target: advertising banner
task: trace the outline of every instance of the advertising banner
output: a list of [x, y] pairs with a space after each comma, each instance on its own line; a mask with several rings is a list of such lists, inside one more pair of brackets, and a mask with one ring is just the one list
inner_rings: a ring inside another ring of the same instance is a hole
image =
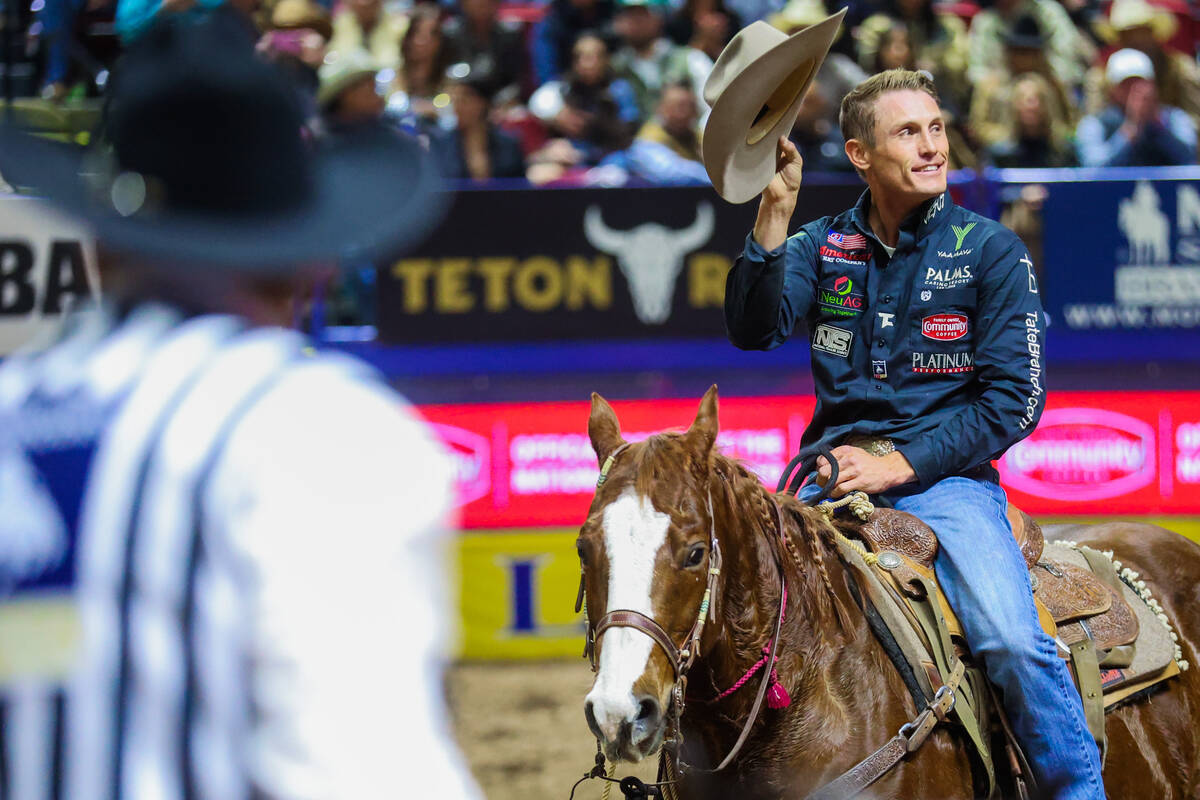
[[[590, 403], [549, 403], [424, 406], [421, 410], [452, 453], [457, 473], [461, 524], [467, 528], [581, 524], [590, 503], [598, 474], [597, 460], [586, 432]], [[721, 429], [717, 443], [724, 453], [740, 459], [773, 487], [794, 452], [815, 405], [813, 398], [729, 398], [720, 400]], [[696, 413], [699, 400], [623, 401], [614, 404], [626, 440], [637, 441], [663, 430], [688, 428]]]
[[1121, 333], [1125, 336], [1104, 339], [1125, 343], [1125, 355], [1152, 361], [1178, 356], [1179, 335], [1200, 344], [1200, 180], [1103, 180], [1049, 184], [1043, 211], [1045, 237], [1043, 270], [1047, 276], [1044, 298], [1054, 326], [1067, 333]]
[[[1012, 448], [998, 464], [1011, 500], [1032, 514], [1070, 515], [1153, 514], [1200, 514], [1200, 392], [1050, 393], [1046, 411], [1036, 432]], [[421, 408], [453, 455], [457, 471], [461, 524], [468, 529], [560, 525], [579, 526], [586, 516], [599, 470], [587, 433], [588, 402], [446, 406], [428, 406]], [[772, 488], [798, 444], [815, 406], [812, 397], [721, 398], [721, 430], [718, 446], [727, 454], [742, 460]], [[634, 441], [665, 429], [685, 429], [695, 416], [698, 402], [690, 400], [614, 402], [626, 439]]]
[[1200, 514], [1200, 392], [1050, 393], [1046, 410], [1033, 434], [1010, 449], [999, 464], [1002, 482], [1012, 501], [1031, 513], [1054, 514]]
[[94, 247], [89, 234], [80, 226], [32, 198], [0, 194], [0, 357], [54, 328], [65, 310], [75, 303], [97, 292], [99, 284]]
[[[579, 190], [459, 192], [447, 219], [415, 253], [378, 268], [378, 327], [381, 341], [407, 344], [585, 339], [632, 339], [658, 336], [710, 338], [721, 335], [725, 276], [755, 221], [756, 203], [734, 206], [719, 200], [708, 187], [660, 188], [629, 190], [583, 189]], [[853, 204], [864, 188], [856, 183], [822, 186], [801, 193], [795, 219], [806, 220], [841, 211]]]

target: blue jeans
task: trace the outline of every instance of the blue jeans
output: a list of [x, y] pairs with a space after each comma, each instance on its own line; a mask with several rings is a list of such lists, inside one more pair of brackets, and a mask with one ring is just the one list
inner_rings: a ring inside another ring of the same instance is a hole
[[[1029, 761], [1042, 796], [1056, 800], [1105, 800], [1098, 749], [1088, 730], [1079, 693], [1075, 689], [1066, 663], [1058, 657], [1055, 641], [1041, 630], [1033, 601], [1028, 572], [1006, 516], [1007, 501], [1003, 488], [992, 482], [950, 476], [920, 493], [891, 492], [883, 496], [897, 509], [918, 516], [936, 532], [940, 545], [934, 567], [941, 587], [959, 619], [975, 659], [981, 661], [991, 681], [999, 688], [1015, 734]], [[802, 498], [816, 495], [815, 483], [801, 491]]]

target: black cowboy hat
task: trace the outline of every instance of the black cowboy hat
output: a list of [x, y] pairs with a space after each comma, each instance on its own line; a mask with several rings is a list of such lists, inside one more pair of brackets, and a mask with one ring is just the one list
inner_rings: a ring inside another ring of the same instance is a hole
[[0, 127], [0, 172], [9, 183], [29, 188], [89, 224], [99, 239], [114, 250], [156, 257], [167, 268], [178, 261], [252, 272], [281, 272], [296, 264], [394, 254], [429, 230], [447, 204], [437, 189], [436, 169], [416, 143], [382, 126], [339, 138], [337, 144], [321, 148], [305, 141], [297, 93], [274, 66], [257, 59], [243, 23], [227, 14], [215, 13], [200, 22], [179, 18], [150, 31], [128, 51], [113, 78], [101, 145], [80, 149], [33, 137], [9, 127]]
[[1030, 15], [1023, 15], [1017, 18], [1004, 35], [1004, 42], [1006, 46], [1014, 48], [1035, 49], [1041, 49], [1045, 43], [1045, 38], [1036, 19]]

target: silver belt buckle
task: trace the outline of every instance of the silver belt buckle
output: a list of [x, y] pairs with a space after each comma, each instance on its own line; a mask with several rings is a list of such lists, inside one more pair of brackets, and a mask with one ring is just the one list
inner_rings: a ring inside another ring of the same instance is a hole
[[896, 450], [895, 444], [890, 438], [882, 437], [853, 437], [846, 443], [850, 446], [857, 447], [864, 450], [870, 454], [877, 457], [882, 457]]

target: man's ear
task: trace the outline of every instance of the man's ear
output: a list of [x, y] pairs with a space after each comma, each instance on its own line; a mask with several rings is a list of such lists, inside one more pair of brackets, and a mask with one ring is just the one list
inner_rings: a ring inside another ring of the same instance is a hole
[[845, 142], [845, 151], [850, 161], [855, 168], [860, 171], [864, 171], [869, 167], [870, 161], [870, 156], [869, 151], [865, 144], [860, 140], [856, 139], [850, 139]]

